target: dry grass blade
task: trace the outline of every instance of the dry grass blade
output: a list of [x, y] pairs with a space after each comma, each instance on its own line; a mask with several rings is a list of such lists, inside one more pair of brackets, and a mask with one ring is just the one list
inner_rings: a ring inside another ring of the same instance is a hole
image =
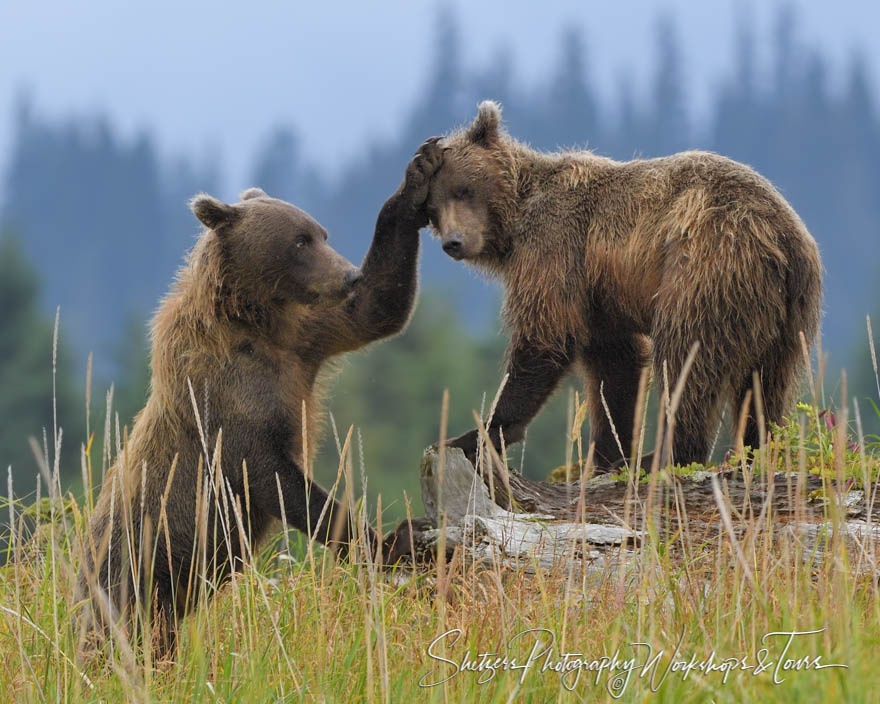
[[878, 366], [874, 340], [873, 336], [870, 316], [866, 317], [871, 360], [878, 394], [878, 402], [880, 402], [880, 374], [878, 374]]
[[713, 494], [720, 513], [723, 525], [734, 551], [736, 558], [743, 570], [744, 574], [753, 587], [757, 587], [752, 569], [747, 562], [737, 539], [732, 520], [725, 500], [722, 494], [720, 486], [717, 477], [713, 476], [711, 478]]

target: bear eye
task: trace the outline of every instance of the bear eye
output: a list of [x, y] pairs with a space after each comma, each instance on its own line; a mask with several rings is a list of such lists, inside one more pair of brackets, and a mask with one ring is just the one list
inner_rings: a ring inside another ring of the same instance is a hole
[[454, 192], [453, 197], [458, 200], [469, 200], [474, 196], [473, 191], [471, 187], [466, 186], [460, 188]]
[[309, 238], [305, 235], [298, 235], [295, 240], [295, 244], [298, 249], [301, 248], [309, 243]]

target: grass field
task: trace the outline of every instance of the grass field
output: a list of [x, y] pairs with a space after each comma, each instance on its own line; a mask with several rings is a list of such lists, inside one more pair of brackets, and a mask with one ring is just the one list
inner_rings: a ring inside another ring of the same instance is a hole
[[[864, 489], [872, 502], [877, 480], [876, 439], [863, 437], [859, 415], [838, 410], [836, 417], [822, 411], [817, 393], [812, 404], [801, 404], [788, 425], [775, 431], [746, 470], [759, 479], [766, 471], [817, 472], [829, 479], [827, 496], [802, 498], [825, 501], [831, 529], [821, 541], [822, 553], [806, 550], [795, 540], [764, 529], [771, 518], [757, 506], [732, 517], [745, 531], [705, 539], [682, 532], [672, 535], [648, 534], [633, 558], [597, 573], [569, 564], [554, 570], [475, 565], [460, 553], [416, 572], [402, 566], [389, 573], [363, 559], [362, 551], [341, 563], [297, 533], [270, 541], [211, 599], [206, 596], [182, 626], [177, 653], [157, 661], [151, 648], [116, 637], [105, 655], [79, 661], [73, 584], [90, 502], [53, 494], [36, 505], [2, 504], [16, 530], [9, 540], [9, 558], [0, 570], [0, 690], [8, 701], [439, 702], [577, 701], [678, 702], [880, 702], [880, 607], [875, 544], [841, 540], [843, 516], [834, 497], [841, 487]], [[339, 475], [350, 481], [357, 459], [344, 452]], [[381, 521], [381, 500], [369, 515]], [[90, 466], [91, 447], [83, 460]]]

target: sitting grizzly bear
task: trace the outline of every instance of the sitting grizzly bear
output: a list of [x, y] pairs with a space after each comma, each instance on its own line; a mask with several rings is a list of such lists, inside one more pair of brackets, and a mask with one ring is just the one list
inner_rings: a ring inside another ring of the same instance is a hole
[[[222, 576], [241, 563], [243, 542], [257, 543], [283, 511], [288, 523], [343, 552], [354, 532], [342, 508], [304, 472], [303, 420], [308, 427], [309, 451], [314, 450], [314, 427], [321, 413], [315, 388], [326, 359], [400, 331], [406, 324], [416, 296], [419, 230], [427, 224], [425, 204], [429, 179], [440, 158], [430, 139], [409, 164], [403, 183], [380, 210], [372, 243], [360, 270], [328, 246], [326, 230], [304, 212], [255, 188], [244, 192], [239, 203], [229, 205], [204, 194], [192, 199], [191, 208], [205, 228], [152, 322], [152, 388], [145, 408], [138, 414], [120, 460], [108, 473], [92, 517], [78, 580], [78, 598], [85, 601], [85, 629], [99, 638], [112, 620], [135, 615], [134, 605], [153, 607], [168, 627], [164, 635], [173, 639], [175, 621], [192, 605], [206, 577]], [[237, 503], [247, 535], [241, 536], [236, 524]], [[393, 533], [383, 548], [386, 559], [395, 548]], [[368, 541], [375, 551], [379, 539], [370, 531]]]
[[[427, 215], [447, 254], [500, 277], [505, 285], [504, 315], [511, 337], [507, 355], [508, 376], [488, 432], [497, 448], [501, 429], [506, 443], [516, 443], [566, 371], [575, 366], [584, 373], [597, 466], [611, 467], [623, 460], [603, 406], [603, 397], [625, 453], [630, 449], [640, 373], [652, 358], [657, 379], [667, 365], [669, 384], [674, 385], [695, 341], [700, 344], [680, 400], [671, 452], [676, 463], [705, 462], [724, 400], [732, 401], [736, 414], [753, 384], [753, 372], [759, 373], [765, 419], [779, 423], [794, 393], [804, 360], [800, 332], [812, 343], [820, 322], [821, 268], [816, 244], [795, 212], [769, 182], [748, 167], [712, 153], [693, 151], [662, 158], [619, 162], [584, 151], [541, 154], [510, 138], [500, 127], [499, 105], [483, 101], [472, 125], [440, 140], [444, 160], [431, 182]], [[450, 441], [473, 460], [478, 438], [476, 429]], [[757, 448], [760, 430], [754, 417], [748, 418], [744, 441]]]

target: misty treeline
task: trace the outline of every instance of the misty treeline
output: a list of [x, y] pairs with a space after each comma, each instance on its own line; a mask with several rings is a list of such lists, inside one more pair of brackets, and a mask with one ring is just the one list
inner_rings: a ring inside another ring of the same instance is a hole
[[[472, 70], [460, 60], [465, 53], [455, 15], [441, 11], [434, 32], [432, 65], [408, 114], [388, 116], [401, 127], [391, 139], [368, 143], [332, 180], [320, 163], [306, 162], [295, 125], [279, 125], [266, 135], [248, 174], [235, 174], [236, 185], [256, 185], [311, 212], [330, 232], [334, 245], [355, 262], [365, 253], [379, 207], [400, 181], [406, 164], [421, 140], [469, 121], [482, 98], [500, 100], [509, 132], [541, 149], [580, 146], [620, 159], [662, 155], [689, 148], [709, 149], [750, 164], [773, 181], [800, 214], [819, 243], [826, 268], [823, 334], [834, 365], [850, 367], [850, 389], [867, 396], [874, 387], [864, 326], [865, 314], [879, 309], [874, 249], [880, 238], [880, 133], [873, 89], [865, 59], [855, 50], [841, 80], [832, 84], [829, 58], [800, 40], [794, 10], [781, 9], [769, 34], [760, 36], [742, 15], [733, 30], [735, 51], [726, 74], [718, 77], [709, 116], [698, 124], [689, 108], [689, 71], [672, 18], [657, 21], [649, 89], [642, 95], [624, 78], [612, 100], [598, 95], [588, 37], [601, 28], [560, 31], [556, 60], [543, 80], [528, 86], [518, 81], [513, 54], [502, 46], [485, 66]], [[26, 99], [16, 107], [16, 128], [3, 186], [2, 222], [6, 233], [0, 266], [0, 465], [12, 465], [17, 485], [29, 491], [37, 469], [26, 438], [52, 428], [51, 335], [55, 306], [62, 304], [58, 415], [65, 429], [64, 473], [73, 480], [79, 475], [80, 443], [85, 441], [84, 379], [86, 353], [96, 352], [90, 428], [103, 428], [104, 393], [113, 379], [121, 425], [128, 424], [145, 399], [148, 378], [145, 323], [198, 230], [185, 202], [198, 191], [216, 192], [224, 179], [216, 160], [161, 159], [150, 133], [125, 141], [106, 117], [45, 120]], [[399, 498], [401, 487], [416, 495], [419, 449], [437, 438], [442, 389], [451, 388], [450, 433], [473, 426], [472, 409], [489, 404], [500, 377], [504, 340], [497, 317], [499, 291], [445, 256], [426, 238], [422, 261], [423, 296], [410, 330], [401, 337], [353, 356], [335, 386], [328, 404], [343, 435], [350, 423], [360, 426], [369, 485]], [[530, 431], [525, 466], [538, 475], [564, 459], [566, 394], [561, 394]], [[335, 465], [333, 432], [328, 428], [321, 460], [325, 472]], [[764, 44], [770, 48], [768, 65], [759, 65], [755, 58]]]

